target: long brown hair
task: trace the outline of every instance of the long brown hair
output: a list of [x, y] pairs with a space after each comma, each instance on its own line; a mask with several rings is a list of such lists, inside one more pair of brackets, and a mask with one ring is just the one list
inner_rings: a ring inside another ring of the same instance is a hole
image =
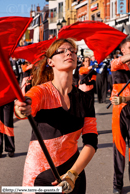
[[67, 42], [67, 43], [71, 44], [74, 48], [78, 48], [77, 47], [73, 39], [69, 38], [66, 39], [62, 38], [60, 39], [58, 39], [52, 43], [48, 49], [47, 48], [46, 54], [43, 60], [41, 61], [40, 62], [37, 67], [34, 67], [32, 71], [33, 77], [32, 81], [32, 85], [36, 85], [44, 83], [48, 81], [49, 81], [53, 80], [53, 76], [54, 78], [52, 67], [48, 66], [47, 61], [48, 58], [52, 58], [51, 57], [55, 52], [62, 44]]

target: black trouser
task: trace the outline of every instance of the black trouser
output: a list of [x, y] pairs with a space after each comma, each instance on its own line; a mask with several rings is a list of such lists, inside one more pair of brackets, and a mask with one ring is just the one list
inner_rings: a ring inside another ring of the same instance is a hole
[[106, 101], [107, 91], [107, 74], [103, 73], [99, 74], [98, 72], [96, 79], [96, 90], [98, 98], [98, 102], [101, 103], [105, 102]]
[[14, 102], [15, 101], [11, 102], [5, 105], [0, 107], [0, 153], [4, 152], [3, 151], [3, 137], [5, 140], [5, 151], [8, 152], [14, 152], [15, 150], [14, 138], [13, 125], [13, 114], [14, 106]]
[[[120, 114], [119, 120], [120, 126], [119, 124], [119, 129], [117, 128], [115, 132], [113, 130], [114, 135], [116, 135], [116, 140], [115, 140], [113, 145], [114, 155], [114, 174], [113, 187], [116, 189], [122, 189], [123, 185], [123, 178], [125, 166], [125, 162], [126, 146], [126, 139], [128, 140], [128, 144], [129, 154], [130, 152], [130, 101], [128, 101], [126, 106], [123, 107]], [[129, 181], [130, 179], [130, 153], [129, 155]], [[117, 124], [117, 119], [115, 122], [116, 126]], [[117, 111], [115, 111], [115, 114], [117, 114]]]
[[[34, 183], [34, 186], [52, 186], [52, 184], [51, 183], [55, 181], [55, 178], [51, 170], [49, 169], [39, 174], [36, 179]], [[69, 194], [85, 194], [86, 192], [86, 179], [84, 169], [79, 175], [79, 176], [76, 181], [75, 184], [74, 190]], [[62, 175], [66, 173], [72, 166], [74, 164], [75, 158], [76, 160], [79, 154], [79, 152], [77, 151], [72, 158], [71, 157], [68, 161], [61, 165], [57, 167], [57, 169], [60, 175]], [[58, 194], [57, 192], [56, 194]]]

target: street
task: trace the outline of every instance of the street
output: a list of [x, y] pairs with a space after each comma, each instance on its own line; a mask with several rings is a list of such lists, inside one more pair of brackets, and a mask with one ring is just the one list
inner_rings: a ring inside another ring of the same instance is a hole
[[[109, 98], [107, 96], [107, 103], [98, 104], [96, 94], [95, 97], [95, 107], [97, 122], [97, 127], [99, 135], [98, 149], [96, 153], [91, 161], [85, 169], [87, 180], [87, 194], [113, 194], [113, 183], [112, 185], [113, 179], [113, 160], [112, 137], [111, 124], [112, 110], [112, 106], [108, 109], [105, 108], [109, 102]], [[4, 151], [3, 156], [0, 160], [0, 186], [21, 186], [22, 182], [22, 179], [24, 163], [27, 152], [30, 139], [31, 135], [31, 127], [28, 120], [19, 120], [14, 117], [15, 146], [16, 145], [15, 157], [11, 158], [7, 157]], [[126, 162], [124, 178], [124, 183], [123, 194], [130, 194], [130, 184], [128, 174], [128, 147], [127, 145], [126, 154]], [[83, 149], [82, 148], [82, 139], [79, 140], [79, 150]]]

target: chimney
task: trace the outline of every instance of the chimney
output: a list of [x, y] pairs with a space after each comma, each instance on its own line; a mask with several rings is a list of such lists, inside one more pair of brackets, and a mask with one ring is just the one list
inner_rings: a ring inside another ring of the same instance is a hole
[[37, 12], [40, 12], [40, 8], [39, 3], [37, 7]]

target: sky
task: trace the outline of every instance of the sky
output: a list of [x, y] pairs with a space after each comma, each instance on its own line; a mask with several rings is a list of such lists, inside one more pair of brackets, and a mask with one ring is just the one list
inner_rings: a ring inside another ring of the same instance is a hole
[[45, 1], [47, 0], [0, 0], [0, 17], [11, 16], [15, 16], [30, 17], [30, 15], [31, 5], [33, 5], [33, 8], [35, 4], [35, 7], [39, 5], [41, 10], [46, 4], [47, 4], [49, 3]]

